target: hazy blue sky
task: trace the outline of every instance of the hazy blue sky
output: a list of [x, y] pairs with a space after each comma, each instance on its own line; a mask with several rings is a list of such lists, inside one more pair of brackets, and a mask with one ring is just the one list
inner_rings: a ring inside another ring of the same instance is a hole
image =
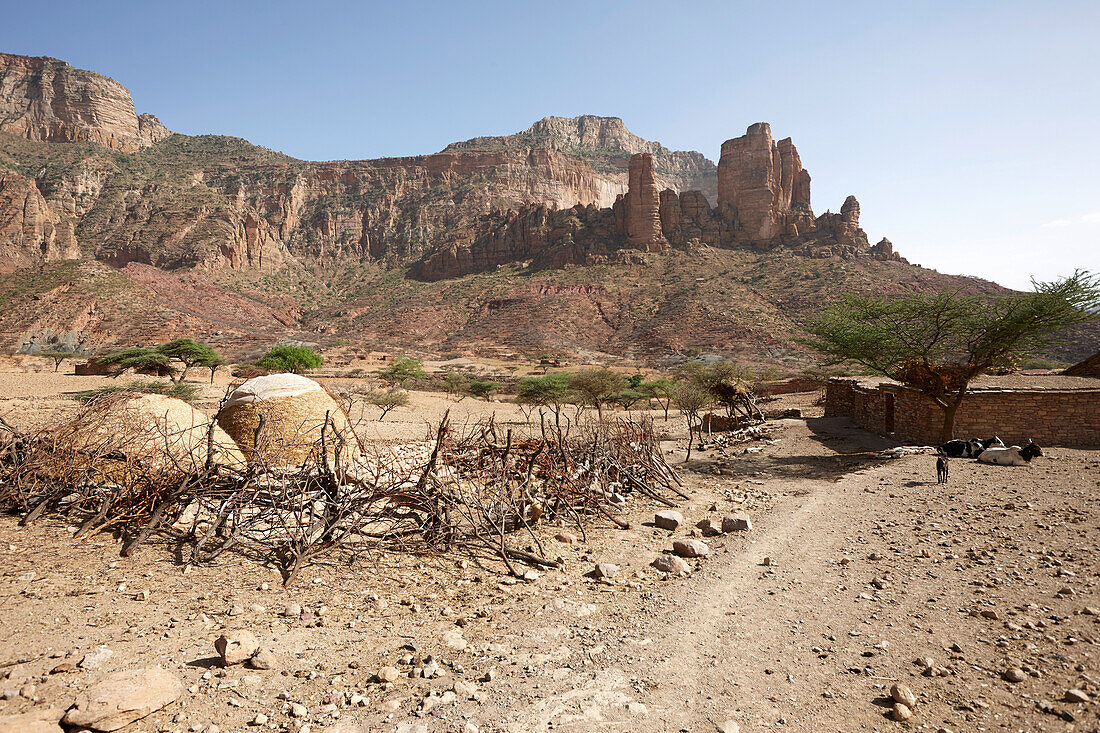
[[886, 235], [909, 260], [947, 272], [978, 275], [1019, 287], [1085, 267], [1100, 269], [1100, 2], [964, 2], [538, 2], [132, 2], [1, 1], [0, 51], [50, 56], [114, 77], [131, 90], [139, 112], [152, 112], [176, 132], [230, 134], [305, 159], [365, 158], [435, 152], [453, 140], [519, 131], [545, 115], [620, 115], [633, 132], [676, 149], [697, 149], [716, 161], [721, 143], [757, 121], [769, 121], [776, 137], [792, 136], [812, 177], [814, 211], [837, 210], [849, 192], [861, 201], [863, 225], [872, 241]]

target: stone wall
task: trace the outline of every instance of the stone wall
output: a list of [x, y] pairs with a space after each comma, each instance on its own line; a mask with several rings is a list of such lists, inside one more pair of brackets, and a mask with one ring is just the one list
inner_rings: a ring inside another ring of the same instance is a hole
[[[957, 413], [954, 434], [960, 438], [1000, 436], [1007, 444], [1020, 444], [1030, 438], [1043, 445], [1083, 448], [1100, 448], [1100, 389], [999, 389], [983, 388], [969, 393]], [[918, 392], [895, 384], [885, 384], [872, 387], [861, 385], [855, 380], [833, 379], [826, 386], [826, 417], [849, 417], [861, 427], [879, 434], [891, 434], [887, 429], [889, 403], [893, 404], [893, 436], [901, 442], [913, 444], [935, 444], [939, 442], [943, 418], [943, 411], [929, 399]]]

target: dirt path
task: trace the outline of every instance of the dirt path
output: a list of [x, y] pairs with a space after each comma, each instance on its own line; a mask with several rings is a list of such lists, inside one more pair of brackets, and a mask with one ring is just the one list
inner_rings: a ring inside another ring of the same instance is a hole
[[[896, 730], [901, 724], [888, 719], [888, 690], [894, 680], [911, 687], [921, 700], [908, 727], [935, 730], [1064, 730], [1067, 716], [1096, 725], [1096, 710], [1059, 701], [1068, 688], [1097, 688], [1097, 618], [1080, 612], [1095, 604], [1096, 555], [1079, 555], [1066, 547], [1097, 549], [1097, 515], [1074, 515], [1080, 528], [1051, 537], [1011, 532], [1011, 526], [1055, 528], [1035, 516], [1060, 515], [1067, 505], [1080, 506], [1061, 491], [1038, 489], [1048, 474], [1086, 472], [1078, 497], [1095, 496], [1099, 473], [1089, 452], [1055, 452], [1055, 466], [1013, 475], [974, 463], [957, 465], [955, 482], [945, 489], [928, 480], [932, 465], [927, 455], [876, 463], [837, 480], [773, 478], [766, 483], [775, 500], [746, 536], [712, 539], [715, 551], [690, 578], [667, 581], [665, 594], [641, 593], [583, 629], [604, 631], [581, 661], [578, 685], [543, 694], [507, 728], [511, 730], [562, 730], [715, 731], [723, 721], [736, 721], [742, 730]], [[832, 451], [794, 426], [778, 449], [760, 464], [782, 470], [793, 456], [816, 453], [826, 463]], [[876, 439], [848, 440], [837, 425], [831, 448], [845, 454], [872, 447]], [[1081, 568], [1058, 573], [1067, 564], [1023, 568], [1042, 551], [1067, 558]], [[1016, 685], [1000, 678], [1004, 669], [1023, 665], [1030, 679]], [[1038, 501], [998, 505], [988, 488]], [[922, 676], [921, 656], [948, 670], [943, 677]], [[695, 501], [685, 512], [689, 522], [710, 514]], [[1028, 479], [1017, 489], [992, 483], [1007, 477]], [[1077, 585], [1073, 595], [1056, 595], [1069, 578]], [[996, 619], [971, 616], [982, 610], [992, 611]]]

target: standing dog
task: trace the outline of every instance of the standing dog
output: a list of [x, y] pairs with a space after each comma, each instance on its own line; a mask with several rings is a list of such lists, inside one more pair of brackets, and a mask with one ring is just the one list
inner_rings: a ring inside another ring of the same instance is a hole
[[945, 456], [938, 456], [936, 464], [938, 484], [946, 484], [948, 479], [949, 467], [949, 459]]

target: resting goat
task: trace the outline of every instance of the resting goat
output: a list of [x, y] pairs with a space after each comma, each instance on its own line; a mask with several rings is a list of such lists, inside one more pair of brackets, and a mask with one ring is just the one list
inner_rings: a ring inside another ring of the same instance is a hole
[[986, 450], [992, 447], [1004, 447], [1004, 443], [996, 435], [993, 438], [985, 439], [972, 438], [968, 441], [957, 439], [946, 442], [937, 448], [937, 452], [941, 455], [952, 457], [977, 458]]
[[1015, 446], [998, 448], [990, 448], [984, 451], [978, 458], [978, 462], [1000, 465], [1022, 466], [1029, 465], [1032, 458], [1043, 455], [1042, 449], [1033, 441], [1029, 440], [1024, 447]]

